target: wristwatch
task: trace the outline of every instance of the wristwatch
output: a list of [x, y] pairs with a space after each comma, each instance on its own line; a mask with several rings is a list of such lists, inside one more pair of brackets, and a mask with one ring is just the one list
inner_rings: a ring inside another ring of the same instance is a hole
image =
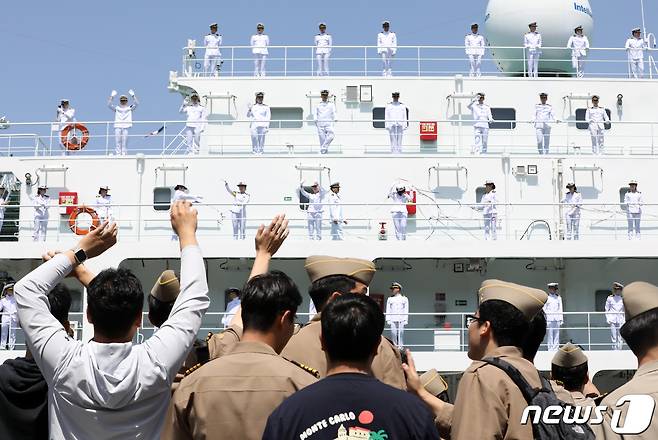
[[76, 261], [79, 264], [81, 264], [88, 259], [86, 252], [81, 248], [77, 248], [79, 249], [74, 250], [74, 257]]

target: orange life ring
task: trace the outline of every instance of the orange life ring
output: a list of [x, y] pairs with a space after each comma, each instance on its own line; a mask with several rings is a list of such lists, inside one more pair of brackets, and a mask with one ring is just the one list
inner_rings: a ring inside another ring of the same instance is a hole
[[68, 223], [71, 230], [77, 235], [87, 235], [91, 230], [87, 228], [81, 228], [77, 227], [76, 220], [79, 214], [89, 214], [92, 218], [92, 227], [96, 228], [100, 226], [100, 220], [98, 215], [95, 210], [89, 207], [82, 206], [75, 209], [70, 215]]
[[[80, 150], [84, 148], [87, 144], [90, 138], [89, 131], [85, 125], [78, 123], [68, 124], [61, 132], [60, 135], [60, 140], [62, 144], [67, 150], [72, 151]], [[81, 131], [82, 137], [80, 140], [74, 135], [69, 139], [69, 132], [74, 131]]]

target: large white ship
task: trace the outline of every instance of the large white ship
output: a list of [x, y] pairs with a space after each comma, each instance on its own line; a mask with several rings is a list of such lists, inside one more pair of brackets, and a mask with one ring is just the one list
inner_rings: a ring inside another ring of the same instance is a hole
[[[600, 48], [593, 42], [586, 61], [584, 78], [577, 78], [571, 66], [571, 51], [563, 48], [574, 27], [580, 24], [590, 33], [593, 27], [592, 9], [587, 1], [536, 2], [511, 15], [506, 1], [491, 1], [483, 28], [489, 40], [482, 77], [470, 77], [463, 46], [400, 46], [393, 62], [393, 77], [383, 76], [376, 46], [334, 46], [329, 76], [316, 76], [314, 47], [271, 46], [265, 77], [253, 77], [250, 47], [222, 47], [222, 68], [209, 74], [203, 71], [203, 47], [185, 46], [180, 71], [169, 73], [169, 91], [187, 97], [197, 92], [209, 115], [198, 155], [187, 155], [183, 121], [135, 121], [130, 133], [128, 156], [114, 156], [113, 121], [78, 121], [89, 129], [89, 141], [81, 151], [64, 151], [60, 124], [11, 122], [0, 125], [0, 185], [12, 192], [0, 233], [0, 269], [17, 280], [41, 263], [38, 256], [48, 249], [70, 249], [78, 239], [70, 226], [71, 206], [58, 206], [58, 201], [92, 207], [100, 186], [110, 186], [114, 216], [120, 227], [119, 242], [111, 251], [88, 263], [94, 271], [116, 265], [134, 270], [147, 290], [164, 268], [178, 268], [178, 244], [171, 240], [168, 211], [174, 185], [183, 184], [204, 201], [198, 205], [201, 243], [208, 270], [211, 304], [199, 337], [219, 329], [225, 305], [224, 289], [245, 283], [254, 254], [254, 230], [278, 213], [286, 213], [293, 231], [271, 265], [293, 276], [303, 292], [308, 286], [302, 260], [313, 253], [374, 259], [379, 269], [369, 293], [385, 302], [391, 282], [401, 282], [410, 303], [410, 318], [404, 338], [422, 371], [433, 367], [445, 373], [460, 372], [467, 367], [465, 315], [477, 309], [477, 288], [485, 278], [498, 278], [541, 288], [558, 281], [566, 313], [559, 340], [582, 345], [590, 359], [590, 373], [603, 391], [628, 379], [637, 365], [630, 350], [613, 350], [603, 308], [613, 283], [644, 280], [658, 285], [658, 193], [655, 189], [658, 146], [658, 120], [653, 108], [658, 96], [652, 34], [648, 38], [643, 79], [631, 78], [624, 48]], [[322, 241], [308, 240], [306, 207], [298, 192], [301, 182], [317, 181], [324, 188], [339, 181], [346, 220], [344, 241], [331, 240], [328, 216], [325, 212]], [[487, 154], [473, 154], [473, 119], [467, 106], [479, 92], [485, 93], [494, 117]], [[384, 126], [384, 108], [396, 90], [409, 110], [409, 127], [404, 134], [401, 154], [390, 154], [389, 135]], [[312, 113], [324, 88], [337, 108], [336, 137], [327, 154], [321, 154]], [[273, 114], [262, 155], [252, 155], [247, 111], [259, 91]], [[539, 78], [526, 77], [526, 51], [517, 45], [532, 20], [543, 22], [546, 30]], [[387, 195], [399, 181], [417, 202], [409, 211], [407, 241], [396, 240]], [[539, 154], [533, 120], [539, 92], [546, 92], [560, 122], [553, 124], [549, 154]], [[234, 240], [229, 210], [232, 201], [223, 184], [248, 183], [247, 240]], [[610, 115], [602, 154], [593, 154], [585, 113], [595, 94]], [[566, 240], [564, 196], [568, 182], [575, 183], [583, 197], [579, 240]], [[487, 180], [495, 182], [498, 201], [497, 241], [485, 241], [480, 200]], [[629, 240], [624, 196], [632, 179], [643, 193], [642, 236]], [[45, 184], [52, 201], [45, 242], [33, 242], [33, 195]], [[90, 339], [93, 330], [84, 318], [85, 296], [80, 290], [71, 315], [79, 338]], [[19, 328], [15, 351], [0, 351], [0, 360], [20, 355], [26, 346]], [[549, 370], [552, 353], [543, 345], [536, 362], [540, 370]], [[90, 219], [84, 214], [78, 217], [78, 228]], [[145, 323], [140, 338], [153, 332]]]

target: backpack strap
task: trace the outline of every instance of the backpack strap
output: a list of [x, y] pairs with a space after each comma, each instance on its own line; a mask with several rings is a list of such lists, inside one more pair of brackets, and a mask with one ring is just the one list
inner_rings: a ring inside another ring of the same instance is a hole
[[538, 390], [534, 389], [525, 379], [518, 369], [513, 366], [509, 363], [497, 357], [488, 357], [481, 360], [504, 371], [516, 385], [518, 387], [528, 404], [531, 404], [532, 400], [538, 392]]

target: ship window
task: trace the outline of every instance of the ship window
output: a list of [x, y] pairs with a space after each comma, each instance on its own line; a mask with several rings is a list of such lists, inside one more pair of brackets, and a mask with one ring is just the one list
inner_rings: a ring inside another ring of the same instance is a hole
[[[385, 128], [385, 107], [374, 107], [372, 111], [373, 128]], [[409, 119], [409, 108], [407, 108], [407, 119]]]
[[[589, 129], [589, 125], [585, 118], [587, 109], [585, 108], [576, 109], [575, 115], [576, 117], [576, 128], [578, 129], [585, 130]], [[605, 129], [608, 130], [611, 128], [611, 123], [605, 123]], [[611, 118], [611, 111], [607, 108], [606, 111], [608, 118]]]
[[271, 107], [271, 121], [270, 128], [275, 129], [303, 128], [303, 109], [300, 107]]
[[154, 210], [159, 211], [169, 211], [170, 207], [172, 195], [172, 188], [168, 187], [155, 187], [153, 191], [153, 206]]
[[630, 187], [622, 187], [619, 189], [620, 201], [620, 207], [622, 211], [626, 211], [627, 207], [624, 203], [625, 195], [630, 191]]
[[495, 122], [490, 124], [490, 129], [516, 129], [516, 110], [513, 108], [491, 108], [492, 115]]

